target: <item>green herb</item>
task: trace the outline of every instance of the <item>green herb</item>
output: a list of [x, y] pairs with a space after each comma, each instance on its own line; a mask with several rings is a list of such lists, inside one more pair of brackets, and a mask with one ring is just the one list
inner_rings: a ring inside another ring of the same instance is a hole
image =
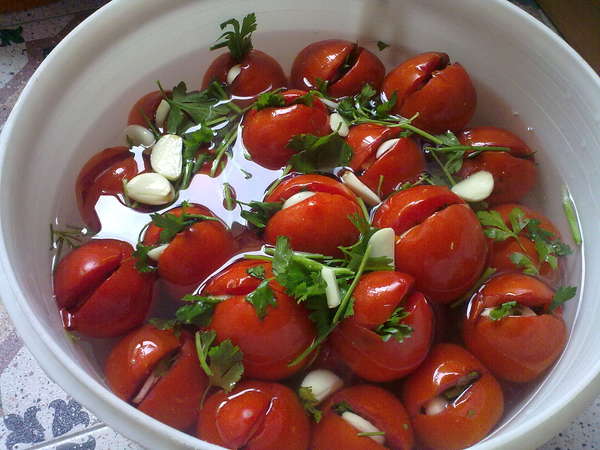
[[265, 269], [264, 265], [256, 265], [258, 266], [254, 266], [247, 269], [246, 272], [253, 277], [262, 280], [266, 279], [265, 278]]
[[397, 102], [397, 93], [395, 90], [390, 99], [379, 104], [375, 108], [375, 115], [378, 117], [385, 117], [389, 115]]
[[180, 215], [176, 215], [171, 213], [155, 213], [150, 215], [152, 223], [153, 224], [161, 229], [160, 234], [160, 243], [168, 243], [180, 232], [194, 224], [201, 221], [214, 221], [219, 222], [219, 219], [213, 216], [209, 216], [200, 214], [192, 214], [184, 212]]
[[467, 412], [467, 416], [470, 417], [474, 417], [476, 415], [476, 411], [471, 409], [470, 408]]
[[563, 187], [562, 200], [563, 209], [570, 229], [573, 240], [577, 246], [582, 244], [582, 237], [580, 228], [574, 204], [572, 199], [566, 187]]
[[526, 255], [522, 253], [514, 252], [509, 255], [509, 258], [513, 264], [514, 264], [518, 267], [523, 269], [523, 273], [535, 276], [539, 275], [539, 270], [530, 258]]
[[484, 230], [485, 235], [489, 238], [496, 241], [504, 241], [509, 238], [513, 238], [518, 241], [518, 234], [520, 229], [516, 232], [510, 229], [505, 223], [499, 212], [495, 211], [478, 211], [477, 216]]
[[175, 316], [178, 322], [182, 324], [191, 324], [200, 327], [208, 326], [211, 320], [215, 306], [224, 300], [223, 298], [194, 295], [188, 294], [183, 297], [182, 300], [190, 303], [177, 309]]
[[24, 38], [22, 37], [23, 27], [19, 26], [18, 28], [12, 29], [0, 29], [0, 47], [10, 46], [13, 43], [17, 44], [25, 42]]
[[250, 13], [243, 18], [241, 26], [238, 20], [232, 18], [220, 24], [220, 29], [223, 30], [231, 25], [232, 30], [224, 32], [217, 40], [218, 42], [209, 48], [212, 50], [228, 47], [232, 57], [236, 62], [240, 62], [252, 49], [251, 35], [257, 28], [255, 13]]
[[298, 152], [292, 156], [289, 161], [292, 168], [298, 172], [307, 174], [322, 171], [328, 170], [348, 164], [352, 156], [352, 150], [345, 140], [334, 131], [331, 134], [321, 137], [310, 134], [302, 134], [294, 136], [290, 139], [288, 146]]
[[359, 432], [358, 431], [357, 436], [362, 437], [382, 436], [385, 436], [385, 432], [381, 431], [376, 431], [378, 432]]
[[210, 158], [210, 156], [207, 152], [197, 156], [197, 151], [201, 145], [211, 142], [215, 135], [211, 128], [202, 123], [200, 128], [194, 132], [183, 134], [183, 152], [182, 156], [183, 162], [183, 170], [179, 189], [185, 189], [189, 187], [193, 175], [200, 169], [202, 164]]
[[253, 175], [249, 172], [245, 170], [240, 168], [240, 170], [243, 174], [245, 179], [251, 179]]
[[280, 94], [280, 90], [276, 90], [274, 91], [270, 91], [259, 95], [256, 101], [253, 106], [255, 110], [260, 110], [269, 107], [281, 107], [285, 106], [285, 101], [284, 96]]
[[202, 368], [208, 377], [209, 383], [206, 393], [211, 385], [222, 388], [226, 393], [230, 392], [241, 378], [244, 372], [243, 359], [243, 354], [238, 347], [233, 345], [229, 339], [223, 341], [219, 344], [215, 345], [216, 332], [212, 331], [196, 332], [195, 339], [197, 352], [200, 364]]
[[232, 186], [229, 183], [225, 182], [227, 183], [223, 183], [224, 203], [225, 209], [229, 211], [235, 210], [236, 206], [235, 197], [235, 193]]
[[[364, 215], [357, 214], [355, 213], [348, 218], [360, 232], [360, 237], [352, 246], [340, 246], [339, 248], [344, 254], [346, 261], [346, 266], [350, 269], [356, 271], [363, 259], [367, 246], [368, 248], [370, 237], [379, 229], [372, 226]], [[372, 257], [367, 260], [365, 264], [365, 270], [369, 271], [395, 270], [391, 259], [386, 257]]]
[[331, 409], [337, 414], [341, 416], [344, 412], [353, 412], [354, 414], [354, 411], [349, 403], [345, 401], [341, 401], [333, 405]]
[[558, 288], [555, 293], [549, 308], [550, 311], [553, 311], [560, 306], [561, 306], [567, 301], [571, 299], [575, 296], [577, 288], [573, 286], [564, 286]]
[[301, 403], [306, 412], [310, 415], [315, 423], [319, 423], [322, 418], [322, 411], [317, 408], [319, 402], [315, 397], [312, 391], [312, 387], [299, 387], [298, 393]]
[[73, 332], [68, 330], [64, 330], [67, 337], [71, 342], [76, 343], [80, 341], [81, 339], [81, 337]]
[[283, 207], [283, 202], [266, 202], [252, 201], [248, 203], [237, 201], [238, 204], [249, 207], [251, 210], [242, 210], [241, 216], [249, 223], [260, 229], [265, 228], [270, 218]]
[[513, 315], [515, 309], [518, 305], [516, 301], [509, 301], [511, 302], [506, 302], [496, 307], [491, 310], [489, 316], [491, 320], [496, 321], [500, 320], [508, 316]]
[[50, 236], [50, 240], [49, 251], [54, 252], [54, 255], [52, 259], [52, 272], [54, 272], [56, 265], [61, 258], [65, 243], [67, 245], [72, 249], [77, 248], [83, 244], [83, 240], [88, 236], [88, 230], [84, 227], [76, 227], [68, 226], [63, 229], [57, 229], [51, 224], [49, 224]]
[[377, 46], [380, 51], [382, 51], [390, 46], [390, 45], [382, 41], [377, 41]]
[[144, 245], [140, 242], [138, 242], [135, 250], [132, 255], [136, 259], [135, 266], [136, 270], [141, 273], [147, 273], [152, 272], [157, 270], [157, 268], [153, 261], [149, 258], [148, 253], [157, 246], [148, 246]]
[[401, 323], [401, 321], [409, 316], [408, 312], [405, 311], [403, 307], [397, 307], [387, 321], [377, 327], [374, 331], [381, 336], [381, 339], [385, 342], [389, 341], [392, 337], [401, 343], [407, 338], [412, 336], [413, 329], [408, 325]]
[[315, 86], [316, 90], [324, 96], [327, 96], [327, 93], [329, 81], [321, 79], [322, 78], [317, 77], [315, 81]]
[[148, 320], [148, 323], [154, 327], [160, 330], [170, 330], [176, 328], [179, 324], [179, 322], [175, 319], [153, 318], [152, 318]]
[[267, 312], [266, 310], [268, 306], [276, 306], [276, 300], [272, 289], [269, 285], [269, 280], [265, 278], [254, 291], [246, 295], [246, 301], [252, 304], [260, 320], [263, 320]]
[[301, 96], [300, 96], [293, 100], [292, 104], [302, 104], [312, 108], [314, 101], [314, 99], [316, 94], [321, 94], [317, 91], [313, 91], [311, 90], [305, 94]]

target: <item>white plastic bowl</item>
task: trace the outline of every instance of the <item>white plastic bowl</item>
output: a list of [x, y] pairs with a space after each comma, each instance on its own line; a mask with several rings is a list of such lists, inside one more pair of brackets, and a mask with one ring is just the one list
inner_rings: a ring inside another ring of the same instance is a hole
[[492, 124], [513, 130], [540, 152], [536, 156], [541, 168], [541, 189], [545, 212], [557, 221], [565, 236], [569, 236], [559, 202], [561, 184], [567, 183], [576, 202], [585, 238], [585, 253], [570, 258], [567, 271], [570, 283], [578, 285], [583, 298], [568, 305], [566, 317], [573, 330], [565, 353], [536, 392], [516, 407], [521, 411], [475, 448], [533, 448], [551, 437], [600, 392], [599, 276], [600, 270], [599, 205], [596, 193], [600, 191], [600, 80], [587, 64], [554, 33], [511, 4], [498, 0], [396, 0], [252, 0], [114, 0], [84, 22], [62, 41], [34, 74], [5, 125], [0, 145], [0, 232], [1, 296], [21, 336], [47, 373], [66, 390], [119, 432], [150, 448], [217, 448], [159, 423], [116, 398], [104, 385], [99, 366], [64, 335], [51, 292], [47, 225], [56, 216], [79, 224], [72, 193], [75, 173], [95, 151], [117, 143], [130, 106], [160, 78], [167, 87], [182, 79], [197, 87], [207, 63], [213, 56], [205, 49], [218, 34], [217, 25], [224, 20], [256, 11], [259, 25], [255, 46], [277, 57], [288, 69], [292, 59], [307, 42], [330, 37], [346, 37], [386, 41], [399, 49], [388, 62], [422, 51], [441, 49], [466, 66], [476, 84], [479, 100], [475, 124]]

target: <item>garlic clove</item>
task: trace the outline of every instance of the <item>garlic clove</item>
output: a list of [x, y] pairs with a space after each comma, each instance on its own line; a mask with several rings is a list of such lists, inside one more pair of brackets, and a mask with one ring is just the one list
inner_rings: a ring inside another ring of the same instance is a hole
[[346, 171], [341, 175], [342, 181], [352, 192], [365, 201], [366, 204], [370, 206], [374, 206], [380, 203], [381, 201], [380, 197], [367, 186], [359, 180], [354, 173], [350, 171]]
[[450, 190], [467, 202], [477, 202], [485, 200], [486, 198], [490, 196], [494, 188], [494, 179], [492, 174], [487, 171], [479, 171], [464, 179], [452, 187]]
[[[349, 424], [359, 432], [362, 433], [376, 433], [382, 431], [377, 428], [370, 422], [362, 417], [354, 413], [349, 411], [345, 411], [340, 417]], [[379, 444], [383, 445], [385, 441], [385, 437], [380, 435], [373, 436], [368, 436], [373, 440]]]
[[343, 387], [343, 380], [331, 371], [323, 369], [318, 369], [310, 372], [306, 375], [301, 384], [301, 387], [310, 387], [313, 394], [317, 401], [320, 402], [331, 395], [338, 390]]
[[291, 196], [286, 200], [285, 201], [282, 206], [282, 209], [285, 209], [297, 204], [311, 197], [316, 194], [314, 192], [306, 191], [302, 191], [304, 192], [299, 192]]
[[239, 64], [235, 64], [237, 65], [232, 66], [229, 70], [226, 77], [226, 84], [231, 85], [239, 75], [241, 72], [241, 65]]
[[319, 98], [319, 100], [329, 108], [334, 110], [338, 108], [339, 107], [339, 103], [338, 103], [326, 98]]
[[181, 176], [182, 166], [183, 139], [179, 136], [171, 134], [167, 134], [160, 138], [153, 147], [150, 159], [152, 169], [157, 173], [172, 181], [177, 179]]
[[124, 190], [126, 195], [133, 200], [148, 205], [163, 205], [172, 202], [175, 196], [175, 192], [171, 183], [163, 176], [157, 173], [142, 173], [133, 178], [125, 184]]
[[338, 136], [344, 137], [348, 136], [349, 132], [349, 128], [344, 118], [338, 113], [334, 111], [329, 117], [329, 122], [331, 130], [337, 132]]
[[444, 411], [447, 406], [448, 406], [449, 402], [441, 396], [437, 396], [427, 402], [424, 408], [426, 415], [436, 415]]
[[154, 144], [155, 140], [154, 136], [150, 130], [140, 125], [134, 124], [126, 127], [124, 133], [129, 142], [130, 142], [135, 146], [141, 146], [148, 147]]
[[370, 256], [374, 258], [377, 257], [385, 257], [391, 259], [390, 267], [395, 267], [395, 239], [396, 241], [395, 231], [391, 228], [382, 228], [374, 233], [370, 238], [368, 243], [371, 247], [371, 251]]
[[[532, 309], [527, 306], [519, 304], [512, 310], [514, 311], [506, 317], [528, 317], [537, 315]], [[496, 307], [489, 307], [482, 310], [480, 315], [483, 317], [490, 317], [491, 313]]]
[[381, 157], [391, 149], [396, 143], [400, 141], [400, 139], [398, 138], [394, 138], [385, 141], [379, 146], [376, 152], [375, 157], [377, 160]]
[[329, 308], [336, 308], [341, 302], [341, 298], [334, 270], [329, 267], [323, 267], [321, 270], [321, 278], [325, 281], [326, 285], [326, 294], [327, 304]]
[[170, 244], [162, 244], [148, 251], [147, 256], [151, 259], [155, 261], [158, 261], [163, 252], [164, 252], [169, 245]]
[[164, 98], [159, 104], [156, 110], [155, 115], [155, 125], [160, 128], [162, 128], [167, 118], [170, 111], [170, 105]]

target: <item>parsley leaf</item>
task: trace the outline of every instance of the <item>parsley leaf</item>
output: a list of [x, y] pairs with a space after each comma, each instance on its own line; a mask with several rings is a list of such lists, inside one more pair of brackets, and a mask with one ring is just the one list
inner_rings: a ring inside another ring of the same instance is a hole
[[261, 321], [266, 315], [267, 306], [275, 306], [276, 302], [274, 294], [272, 289], [269, 285], [269, 280], [265, 278], [254, 291], [246, 295], [246, 300], [253, 305], [257, 315]]
[[377, 431], [375, 432], [359, 432], [358, 431], [357, 436], [362, 437], [382, 436], [385, 436], [386, 433], [383, 431]]
[[408, 325], [399, 322], [404, 319], [407, 318], [409, 314], [405, 311], [403, 307], [397, 307], [387, 321], [377, 327], [374, 331], [381, 336], [382, 340], [386, 343], [392, 337], [401, 343], [407, 338], [412, 336], [413, 329]]
[[352, 156], [352, 150], [344, 138], [343, 138], [335, 132], [321, 137], [310, 134], [302, 134], [293, 136], [288, 143], [288, 147], [299, 151], [291, 157], [289, 162], [293, 169], [299, 172], [307, 174], [321, 171], [328, 170], [348, 164]]
[[197, 332], [195, 336], [196, 340], [196, 348], [201, 367], [209, 378], [209, 386], [216, 386], [221, 388], [226, 392], [230, 392], [241, 378], [244, 372], [243, 359], [243, 354], [239, 348], [233, 345], [229, 339], [225, 340], [217, 345], [213, 345], [216, 337], [216, 332], [212, 330], [203, 332]]
[[265, 279], [265, 269], [264, 265], [259, 265], [248, 268], [246, 271], [248, 274], [255, 278], [263, 280]]
[[238, 204], [249, 207], [251, 210], [242, 210], [241, 215], [247, 222], [261, 229], [266, 227], [266, 225], [271, 217], [282, 208], [284, 202], [268, 202], [252, 201], [248, 203], [237, 201]]
[[186, 302], [190, 302], [190, 304], [182, 306], [176, 310], [175, 316], [178, 322], [184, 324], [192, 324], [201, 327], [205, 327], [210, 323], [215, 306], [224, 300], [223, 298], [215, 297], [210, 297], [188, 294], [181, 299]]
[[138, 272], [143, 273], [147, 273], [152, 272], [157, 270], [157, 266], [153, 264], [153, 263], [148, 256], [148, 252], [156, 247], [153, 246], [146, 246], [139, 242], [138, 242], [135, 250], [132, 255], [136, 260], [135, 267]]
[[322, 78], [317, 77], [315, 81], [315, 85], [316, 91], [320, 92], [323, 96], [326, 96], [327, 94], [328, 87], [329, 81], [321, 79]]
[[209, 216], [200, 214], [189, 214], [185, 212], [180, 215], [176, 215], [171, 213], [155, 213], [150, 215], [153, 224], [161, 229], [160, 234], [160, 243], [168, 243], [180, 232], [186, 229], [190, 226], [201, 221], [215, 221], [219, 222], [219, 219], [213, 216]]
[[[359, 239], [352, 246], [340, 246], [339, 249], [344, 253], [346, 261], [346, 266], [351, 270], [356, 271], [360, 265], [371, 237], [379, 229], [372, 226], [362, 214], [355, 213], [348, 218], [361, 233]], [[365, 264], [365, 271], [393, 270], [390, 259], [385, 257], [370, 257]]]
[[251, 51], [253, 47], [251, 39], [251, 35], [257, 28], [255, 13], [250, 13], [243, 18], [241, 26], [238, 20], [232, 18], [220, 24], [221, 31], [230, 26], [234, 29], [224, 32], [216, 41], [222, 40], [209, 48], [212, 50], [228, 47], [232, 57], [235, 61], [239, 62]]
[[489, 238], [496, 241], [504, 241], [510, 237], [517, 239], [517, 234], [512, 231], [505, 223], [499, 212], [495, 211], [478, 211], [477, 216], [481, 224], [484, 228], [485, 235]]
[[280, 107], [285, 106], [285, 100], [283, 96], [279, 92], [279, 90], [275, 91], [270, 91], [259, 95], [253, 107], [257, 110], [260, 110], [269, 107]]
[[577, 288], [573, 286], [562, 286], [557, 289], [555, 293], [549, 308], [550, 311], [553, 311], [567, 301], [571, 299], [575, 296]]
[[500, 320], [512, 314], [514, 310], [517, 306], [517, 301], [511, 301], [510, 302], [506, 302], [494, 308], [490, 311], [489, 316], [491, 320], [496, 321]]
[[523, 268], [523, 273], [536, 276], [539, 275], [539, 271], [535, 264], [531, 260], [529, 257], [522, 253], [514, 252], [509, 255], [509, 259], [518, 267]]
[[334, 404], [331, 409], [337, 414], [341, 416], [344, 412], [355, 412], [349, 403], [345, 401], [341, 401], [341, 402]]
[[178, 326], [178, 321], [175, 319], [152, 318], [151, 318], [148, 321], [149, 324], [160, 330], [166, 330], [173, 329]]
[[398, 95], [395, 90], [390, 99], [382, 103], [378, 104], [375, 108], [375, 112], [377, 117], [385, 117], [389, 115], [396, 104]]
[[310, 386], [308, 387], [299, 387], [298, 393], [301, 403], [306, 412], [311, 415], [314, 422], [319, 423], [322, 418], [322, 411], [317, 408], [318, 402], [314, 395]]
[[390, 45], [384, 42], [379, 40], [378, 42], [377, 40], [377, 46], [380, 51], [382, 51], [390, 46]]

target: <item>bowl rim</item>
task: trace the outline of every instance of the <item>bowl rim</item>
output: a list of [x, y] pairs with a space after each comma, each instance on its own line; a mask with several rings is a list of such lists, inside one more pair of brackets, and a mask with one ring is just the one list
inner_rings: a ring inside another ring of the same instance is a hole
[[[146, 415], [117, 397], [106, 387], [89, 375], [70, 358], [62, 348], [50, 345], [52, 338], [24, 300], [25, 296], [12, 269], [4, 239], [0, 239], [0, 291], [5, 299], [12, 298], [10, 302], [3, 301], [8, 313], [20, 336], [45, 372], [62, 387], [68, 386], [69, 393], [103, 420], [107, 417], [118, 416], [121, 420], [106, 424], [137, 442], [170, 445], [178, 444], [182, 448], [196, 448], [217, 449], [221, 447], [201, 441], [192, 436], [170, 427]], [[147, 0], [114, 0], [99, 9], [74, 28], [51, 52], [33, 74], [18, 99], [7, 120], [0, 136], [0, 194], [6, 179], [4, 164], [9, 144], [24, 106], [34, 95], [38, 78], [45, 71], [53, 67], [54, 61], [91, 39], [101, 26], [112, 18], [147, 6]], [[528, 433], [545, 425], [544, 437], [548, 438], [562, 427], [580, 411], [600, 392], [600, 359], [591, 371], [579, 377], [570, 398], [562, 398], [536, 416], [529, 418], [506, 435], [500, 435], [476, 445], [476, 448], [499, 448], [517, 440], [526, 441], [532, 445], [540, 440], [524, 439]], [[551, 43], [558, 59], [562, 59], [576, 65], [592, 86], [600, 93], [600, 78], [580, 55], [552, 30], [520, 8], [506, 0], [487, 0], [485, 9], [514, 22], [514, 26], [526, 27]], [[481, 9], [476, 0], [460, 0], [468, 7]], [[0, 219], [0, 236], [5, 237], [4, 223]], [[156, 0], [154, 7], [160, 4], [167, 7], [169, 2]], [[193, 0], [182, 0], [177, 3], [184, 4]], [[203, 0], [206, 4], [214, 0]]]

